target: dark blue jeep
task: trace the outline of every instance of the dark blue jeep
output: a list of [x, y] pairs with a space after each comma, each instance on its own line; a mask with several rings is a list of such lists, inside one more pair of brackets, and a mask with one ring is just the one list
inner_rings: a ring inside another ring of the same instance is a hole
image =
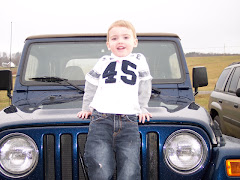
[[[84, 78], [86, 73], [90, 71], [99, 58], [106, 54], [110, 54], [106, 46], [106, 34], [74, 34], [72, 35], [47, 35], [27, 37], [17, 73], [13, 95], [11, 95], [12, 85], [11, 71], [6, 70], [0, 72], [0, 90], [7, 90], [8, 94], [12, 101], [11, 105], [0, 112], [0, 179], [57, 180], [87, 179], [86, 170], [83, 159], [84, 147], [88, 130], [89, 119], [83, 120], [76, 117], [81, 108], [84, 91]], [[142, 180], [166, 179], [216, 179], [240, 179], [240, 140], [222, 134], [217, 123], [213, 121], [206, 110], [195, 103], [189, 73], [179, 37], [174, 34], [138, 34], [139, 44], [135, 51], [142, 53], [146, 56], [153, 79], [152, 94], [148, 109], [153, 115], [150, 122], [139, 124], [142, 142], [141, 153]], [[193, 71], [193, 86], [197, 95], [198, 88], [208, 84], [207, 80], [206, 67], [195, 67]]]

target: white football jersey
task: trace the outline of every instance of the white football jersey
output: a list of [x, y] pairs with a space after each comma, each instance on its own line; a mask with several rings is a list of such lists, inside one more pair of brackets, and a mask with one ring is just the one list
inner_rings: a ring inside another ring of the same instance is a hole
[[147, 80], [152, 79], [147, 62], [143, 54], [137, 53], [133, 53], [125, 57], [117, 57], [112, 54], [111, 56], [105, 56], [101, 57], [94, 67], [86, 76], [86, 80], [90, 83], [98, 87], [93, 99], [93, 100], [90, 104], [90, 108], [96, 109], [98, 111], [102, 113], [121, 114], [137, 114], [141, 113], [140, 106], [138, 100], [138, 94], [139, 82], [142, 80]]

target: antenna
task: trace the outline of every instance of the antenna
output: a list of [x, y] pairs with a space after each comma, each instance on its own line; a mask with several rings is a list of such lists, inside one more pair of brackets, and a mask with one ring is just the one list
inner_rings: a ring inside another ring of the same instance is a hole
[[11, 56], [12, 42], [12, 21], [11, 24], [11, 28], [10, 41], [10, 71], [11, 69], [12, 61]]
[[224, 55], [226, 55], [225, 48], [225, 42], [224, 45]]
[[[11, 28], [10, 41], [10, 70], [11, 72], [11, 68], [12, 62], [11, 56], [12, 42], [12, 21], [11, 23]], [[9, 101], [10, 104], [12, 104], [11, 89], [8, 93]], [[11, 84], [12, 82], [12, 77], [11, 78]], [[12, 76], [12, 72], [11, 75]]]

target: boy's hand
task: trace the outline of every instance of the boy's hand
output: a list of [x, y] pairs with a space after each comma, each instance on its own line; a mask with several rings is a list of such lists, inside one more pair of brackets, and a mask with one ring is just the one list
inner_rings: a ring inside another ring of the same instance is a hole
[[146, 119], [148, 120], [146, 121], [150, 121], [150, 119], [152, 116], [153, 115], [149, 113], [145, 113], [143, 114], [139, 114], [139, 122], [144, 124]]
[[92, 112], [90, 111], [80, 111], [79, 113], [78, 111], [77, 117], [84, 119], [85, 117], [87, 119], [91, 114], [92, 116]]

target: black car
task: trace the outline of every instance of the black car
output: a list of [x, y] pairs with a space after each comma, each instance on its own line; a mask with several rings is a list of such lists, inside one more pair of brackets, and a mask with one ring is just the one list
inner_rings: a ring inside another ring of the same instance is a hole
[[223, 133], [232, 136], [239, 138], [240, 138], [240, 62], [235, 62], [237, 63], [233, 63], [224, 69], [217, 82], [214, 91], [211, 93], [209, 101], [209, 107], [210, 113], [212, 118], [218, 122]]

